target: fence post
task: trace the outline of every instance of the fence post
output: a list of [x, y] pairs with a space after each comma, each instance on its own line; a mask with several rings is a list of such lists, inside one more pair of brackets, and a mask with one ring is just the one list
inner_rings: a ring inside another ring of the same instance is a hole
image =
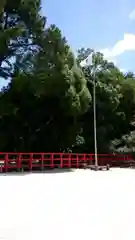
[[[86, 154], [83, 154], [82, 162], [83, 162], [83, 168], [86, 168], [88, 164], [89, 165], [86, 158]], [[82, 165], [82, 164], [81, 164]], [[81, 167], [82, 167], [82, 166]]]
[[51, 168], [54, 168], [54, 156], [52, 152], [51, 155]]
[[68, 157], [68, 168], [71, 168], [71, 154], [69, 154]]
[[43, 172], [44, 168], [44, 153], [41, 153], [41, 169]]
[[63, 168], [64, 166], [62, 155], [62, 153], [60, 153], [60, 168]]
[[33, 155], [34, 154], [30, 153], [29, 164], [29, 170], [31, 171], [33, 167]]
[[0, 171], [2, 174], [2, 170], [3, 166], [2, 168], [3, 164], [1, 162], [0, 164]]
[[10, 154], [6, 153], [4, 166], [5, 168], [5, 172], [9, 171], [8, 170], [8, 155]]
[[93, 165], [93, 155], [95, 154], [90, 153], [90, 154], [89, 157], [90, 155], [89, 161], [90, 159], [90, 165]]
[[18, 153], [17, 160], [17, 171], [20, 171], [21, 167], [21, 155], [22, 154]]
[[79, 163], [78, 154], [76, 154], [76, 168], [80, 167], [79, 166]]

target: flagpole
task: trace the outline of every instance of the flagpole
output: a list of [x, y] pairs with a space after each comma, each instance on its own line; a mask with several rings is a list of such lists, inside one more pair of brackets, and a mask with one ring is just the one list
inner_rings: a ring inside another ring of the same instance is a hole
[[[98, 163], [97, 150], [97, 130], [96, 115], [96, 84], [95, 80], [97, 79], [95, 79], [96, 75], [95, 77], [96, 71], [96, 67], [94, 62], [93, 75], [93, 109], [94, 125], [94, 149], [95, 161], [95, 165], [96, 169], [98, 167]], [[93, 54], [95, 54], [94, 52]]]

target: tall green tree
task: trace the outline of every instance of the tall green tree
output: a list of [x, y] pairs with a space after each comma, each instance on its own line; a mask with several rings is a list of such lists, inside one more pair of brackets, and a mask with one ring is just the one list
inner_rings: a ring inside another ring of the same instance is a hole
[[[87, 84], [90, 92], [92, 92], [93, 86], [93, 78], [95, 78], [96, 84], [96, 109], [97, 131], [97, 136], [98, 152], [103, 153], [113, 151], [117, 151], [119, 147], [118, 143], [121, 142], [121, 138], [126, 135], [131, 135], [135, 129], [133, 124], [134, 120], [134, 108], [135, 104], [134, 99], [134, 84], [135, 82], [132, 74], [128, 74], [125, 76], [113, 63], [107, 62], [104, 58], [102, 54], [93, 52], [92, 58], [92, 62], [89, 62], [89, 58], [87, 55], [87, 64], [83, 65], [82, 69], [87, 80]], [[93, 108], [93, 104], [91, 104], [88, 111], [85, 114], [82, 121], [82, 136], [84, 140], [84, 151], [89, 152], [94, 152], [94, 144]], [[83, 57], [85, 55], [83, 49]], [[86, 50], [86, 56], [88, 51]], [[80, 51], [79, 53], [79, 59], [80, 57]]]
[[21, 56], [28, 52], [32, 52], [36, 50], [40, 43], [41, 45], [42, 37], [41, 39], [43, 29], [45, 26], [46, 19], [40, 16], [40, 0], [17, 0], [13, 1], [9, 0], [2, 0], [0, 3], [0, 76], [6, 79], [12, 76], [13, 71], [14, 67], [14, 63], [17, 55]]
[[[74, 56], [69, 47], [66, 41], [62, 36], [60, 30], [54, 25], [52, 25], [42, 33], [42, 46], [40, 45], [39, 51], [32, 55], [27, 54], [26, 59], [28, 60], [25, 68], [23, 63], [25, 58], [19, 59], [20, 67], [14, 70], [13, 76], [11, 82], [8, 87], [1, 95], [1, 101], [4, 103], [5, 107], [1, 107], [2, 116], [1, 121], [1, 128], [0, 132], [1, 136], [6, 136], [5, 141], [3, 141], [2, 150], [7, 151], [63, 151], [68, 148], [71, 148], [75, 142], [77, 133], [81, 129], [78, 120], [79, 116], [85, 112], [89, 105], [91, 98], [83, 72], [77, 65]], [[17, 56], [15, 60], [19, 60]], [[25, 69], [25, 73], [21, 70]]]
[[96, 108], [97, 130], [97, 138], [98, 152], [102, 153], [126, 151], [134, 151], [135, 143], [135, 78], [133, 73], [129, 72], [124, 74], [112, 63], [105, 60], [103, 54], [96, 52], [92, 49], [79, 49], [77, 60], [66, 40], [62, 35], [60, 29], [54, 25], [46, 28], [46, 17], [40, 16], [41, 4], [39, 0], [15, 0], [14, 2], [9, 0], [2, 0], [0, 4], [0, 77], [11, 80], [8, 86], [0, 91], [0, 151], [43, 152], [60, 152], [58, 151], [87, 152], [89, 153], [94, 151], [93, 101], [93, 84], [95, 79], [96, 89]]

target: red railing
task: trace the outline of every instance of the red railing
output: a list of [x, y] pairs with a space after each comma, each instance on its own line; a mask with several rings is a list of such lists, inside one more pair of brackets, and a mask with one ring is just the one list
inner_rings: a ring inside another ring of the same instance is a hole
[[[12, 170], [19, 171], [22, 169], [31, 171], [32, 170], [42, 170], [48, 168], [57, 168], [55, 167], [64, 168], [80, 168], [84, 167], [84, 163], [86, 165], [94, 164], [95, 160], [94, 159], [94, 154], [90, 153], [91, 154], [59, 153], [7, 153], [1, 152], [0, 155], [0, 172], [7, 172]], [[130, 155], [122, 154], [98, 154], [98, 164], [100, 165], [104, 165], [108, 164], [111, 166], [121, 166], [125, 164], [129, 166], [131, 162], [135, 164], [135, 162]]]

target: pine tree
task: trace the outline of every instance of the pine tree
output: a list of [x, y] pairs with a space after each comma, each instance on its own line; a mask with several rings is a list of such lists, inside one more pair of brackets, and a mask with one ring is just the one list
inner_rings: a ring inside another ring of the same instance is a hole
[[32, 52], [36, 49], [41, 41], [42, 32], [44, 28], [46, 20], [40, 16], [40, 0], [13, 0], [15, 1], [7, 0], [2, 0], [0, 3], [0, 76], [4, 78], [12, 77], [14, 67], [14, 63], [17, 56], [21, 56], [25, 53]]

